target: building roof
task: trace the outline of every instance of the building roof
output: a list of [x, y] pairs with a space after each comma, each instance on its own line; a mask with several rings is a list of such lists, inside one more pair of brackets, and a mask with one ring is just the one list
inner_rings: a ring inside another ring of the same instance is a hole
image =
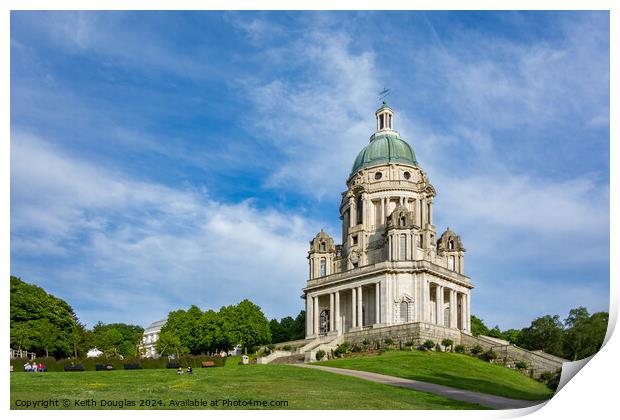
[[148, 332], [161, 330], [161, 328], [167, 321], [167, 319], [162, 319], [164, 320], [161, 320], [154, 322], [147, 327], [145, 328], [144, 332], [146, 333]]
[[364, 168], [377, 165], [391, 163], [402, 163], [417, 166], [418, 164], [413, 150], [407, 142], [400, 138], [397, 132], [391, 130], [385, 133], [379, 132], [375, 133], [371, 138], [371, 143], [361, 150], [354, 162], [351, 172], [351, 175]]

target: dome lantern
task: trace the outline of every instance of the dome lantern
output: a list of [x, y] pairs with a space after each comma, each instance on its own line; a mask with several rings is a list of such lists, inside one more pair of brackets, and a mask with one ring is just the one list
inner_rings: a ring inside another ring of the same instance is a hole
[[389, 130], [393, 130], [393, 110], [388, 106], [387, 101], [384, 100], [382, 106], [375, 112], [377, 125], [377, 132]]

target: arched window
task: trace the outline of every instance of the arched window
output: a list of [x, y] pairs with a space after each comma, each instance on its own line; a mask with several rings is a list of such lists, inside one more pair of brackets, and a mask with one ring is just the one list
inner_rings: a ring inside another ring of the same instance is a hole
[[326, 244], [325, 242], [321, 242], [320, 245], [320, 250], [321, 252], [325, 252], [326, 250]]
[[399, 223], [399, 227], [405, 227], [406, 221], [405, 217], [403, 215], [401, 218], [400, 216]]
[[405, 323], [408, 322], [408, 312], [409, 306], [407, 302], [404, 301], [400, 303], [400, 321], [401, 323]]
[[406, 236], [405, 234], [401, 234], [399, 238], [399, 260], [406, 260]]
[[452, 240], [451, 239], [448, 243], [448, 248], [451, 250], [455, 249], [454, 248], [454, 241]]
[[325, 276], [326, 274], [326, 260], [325, 258], [321, 258], [320, 261], [320, 272], [319, 276]]
[[450, 257], [449, 255], [448, 265], [448, 269], [453, 270], [455, 270], [455, 258], [452, 254]]

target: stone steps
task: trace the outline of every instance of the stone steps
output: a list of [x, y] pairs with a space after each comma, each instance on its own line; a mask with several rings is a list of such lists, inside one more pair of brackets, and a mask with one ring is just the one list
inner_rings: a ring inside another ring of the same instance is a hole
[[302, 354], [292, 354], [294, 355], [279, 357], [271, 361], [270, 364], [303, 364], [304, 362], [304, 355]]

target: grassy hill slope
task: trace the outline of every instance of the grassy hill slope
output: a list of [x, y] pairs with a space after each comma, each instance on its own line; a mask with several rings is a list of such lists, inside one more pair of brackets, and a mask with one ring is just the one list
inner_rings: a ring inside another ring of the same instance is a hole
[[379, 356], [363, 356], [332, 360], [317, 363], [323, 365], [372, 372], [399, 377], [423, 381], [464, 389], [512, 398], [527, 400], [542, 400], [550, 398], [554, 393], [547, 386], [517, 372], [501, 366], [492, 364], [467, 355], [452, 353], [414, 351], [389, 351]]

